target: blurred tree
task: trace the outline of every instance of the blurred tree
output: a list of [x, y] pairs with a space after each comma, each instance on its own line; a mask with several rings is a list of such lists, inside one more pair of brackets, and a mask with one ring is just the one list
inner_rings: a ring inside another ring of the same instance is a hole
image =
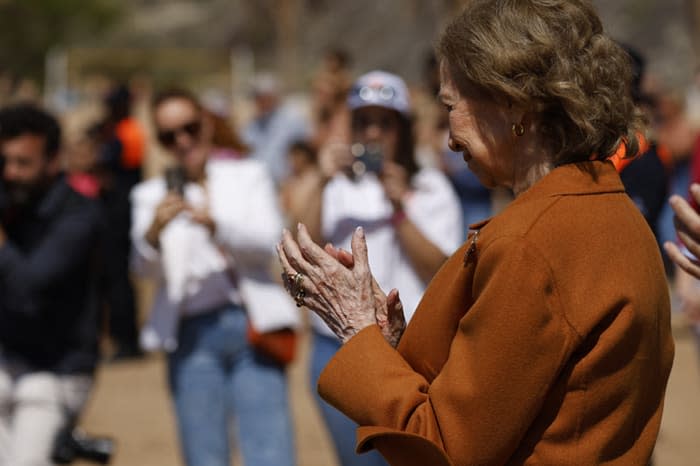
[[0, 0], [0, 71], [15, 78], [26, 77], [41, 80], [46, 53], [52, 48], [66, 46], [80, 40], [88, 40], [92, 43], [121, 17], [121, 2], [117, 0]]
[[689, 28], [691, 32], [696, 60], [696, 66], [700, 64], [700, 0], [686, 0], [686, 5], [688, 9], [688, 13]]
[[283, 74], [290, 76], [295, 76], [298, 74], [300, 31], [299, 29], [301, 8], [302, 6], [300, 0], [275, 0], [274, 4], [273, 15], [276, 28], [276, 50], [279, 63]]

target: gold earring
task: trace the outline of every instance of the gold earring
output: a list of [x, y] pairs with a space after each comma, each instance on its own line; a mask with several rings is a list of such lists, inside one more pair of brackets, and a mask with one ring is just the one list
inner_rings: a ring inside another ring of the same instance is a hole
[[512, 126], [512, 130], [513, 134], [517, 137], [523, 136], [525, 131], [524, 126], [520, 123], [513, 123]]

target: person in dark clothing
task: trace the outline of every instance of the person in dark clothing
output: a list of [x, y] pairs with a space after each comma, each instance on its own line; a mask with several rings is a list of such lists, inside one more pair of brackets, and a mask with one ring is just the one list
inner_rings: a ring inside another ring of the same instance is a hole
[[664, 148], [656, 143], [652, 143], [647, 146], [645, 151], [639, 158], [632, 161], [619, 172], [622, 181], [628, 194], [640, 210], [658, 240], [658, 231], [657, 227], [660, 214], [665, 205], [668, 192], [668, 168], [664, 163]]
[[50, 454], [57, 433], [76, 416], [87, 399], [98, 357], [98, 325], [97, 284], [102, 218], [98, 204], [73, 190], [59, 170], [60, 127], [54, 118], [35, 106], [22, 104], [0, 110], [0, 149], [3, 179], [0, 183], [0, 465], [51, 465]]
[[[648, 140], [644, 135], [639, 134], [640, 149], [638, 157], [627, 157], [627, 154], [620, 152], [613, 157], [613, 161], [628, 194], [640, 210], [658, 241], [659, 236], [658, 225], [661, 212], [665, 205], [669, 189], [669, 177], [671, 169], [671, 156], [667, 149], [654, 140]], [[631, 90], [633, 101], [638, 108], [650, 116], [653, 112], [655, 103], [653, 97], [643, 92], [642, 83], [646, 67], [646, 61], [640, 53], [630, 46], [622, 44], [629, 57], [632, 71], [632, 83]]]
[[134, 289], [130, 279], [128, 259], [131, 246], [129, 235], [131, 227], [131, 207], [129, 196], [130, 191], [141, 179], [141, 166], [145, 149], [145, 136], [139, 124], [131, 115], [131, 93], [126, 85], [118, 85], [108, 94], [104, 101], [108, 117], [94, 130], [99, 131], [100, 147], [98, 158], [98, 171], [101, 181], [101, 191], [100, 195], [106, 218], [110, 226], [106, 231], [105, 270], [103, 286], [104, 300], [109, 312], [109, 334], [116, 349], [110, 361], [118, 361], [143, 356], [138, 343], [138, 328]]

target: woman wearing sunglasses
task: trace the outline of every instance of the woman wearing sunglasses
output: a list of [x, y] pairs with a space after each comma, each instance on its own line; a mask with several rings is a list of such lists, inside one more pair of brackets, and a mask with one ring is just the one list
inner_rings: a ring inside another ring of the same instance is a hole
[[[361, 76], [354, 84], [347, 99], [351, 114], [351, 142], [321, 148], [319, 162], [325, 179], [321, 201], [317, 209], [308, 209], [309, 218], [301, 221], [307, 225], [318, 225], [313, 233], [316, 238], [348, 250], [353, 231], [359, 225], [364, 226], [370, 253], [369, 262], [382, 289], [399, 288], [406, 318], [410, 318], [428, 282], [447, 257], [461, 242], [461, 212], [459, 202], [448, 180], [438, 169], [420, 168], [415, 158], [414, 139], [408, 90], [403, 80], [395, 75], [380, 71], [374, 71]], [[317, 398], [342, 466], [386, 464], [376, 452], [360, 456], [354, 452], [356, 424], [321, 399]], [[340, 341], [317, 315], [312, 314], [313, 344], [311, 367], [311, 387], [315, 386], [322, 369], [340, 347]]]
[[133, 215], [132, 239], [134, 244], [133, 263], [136, 272], [155, 281], [157, 290], [154, 306], [141, 335], [142, 345], [149, 350], [162, 349], [167, 351], [169, 385], [174, 403], [185, 464], [189, 466], [230, 464], [229, 432], [230, 420], [234, 420], [239, 448], [246, 464], [261, 466], [295, 465], [293, 434], [287, 399], [287, 382], [283, 364], [253, 347], [250, 328], [262, 332], [297, 327], [298, 313], [292, 302], [268, 273], [282, 221], [277, 205], [273, 182], [263, 165], [253, 160], [215, 159], [214, 133], [212, 125], [195, 97], [187, 91], [173, 90], [158, 94], [152, 107], [157, 139], [168, 153], [172, 166], [164, 177], [156, 177], [137, 186], [132, 193]]

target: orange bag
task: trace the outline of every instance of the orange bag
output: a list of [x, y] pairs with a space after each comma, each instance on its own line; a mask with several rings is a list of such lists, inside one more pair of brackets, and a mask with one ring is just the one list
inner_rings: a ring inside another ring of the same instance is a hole
[[288, 328], [267, 332], [259, 332], [252, 327], [249, 322], [247, 330], [247, 338], [252, 347], [264, 355], [272, 359], [282, 366], [286, 366], [294, 359], [296, 351], [297, 333], [293, 330]]
[[[259, 332], [252, 326], [249, 318], [247, 329], [247, 339], [249, 343], [255, 350], [277, 362], [281, 366], [286, 366], [294, 359], [296, 351], [297, 334], [292, 328], [283, 328], [278, 330], [266, 332]], [[227, 274], [232, 284], [237, 287], [239, 281], [234, 269], [230, 263], [227, 269]], [[222, 257], [227, 258], [226, 252], [221, 247]]]

